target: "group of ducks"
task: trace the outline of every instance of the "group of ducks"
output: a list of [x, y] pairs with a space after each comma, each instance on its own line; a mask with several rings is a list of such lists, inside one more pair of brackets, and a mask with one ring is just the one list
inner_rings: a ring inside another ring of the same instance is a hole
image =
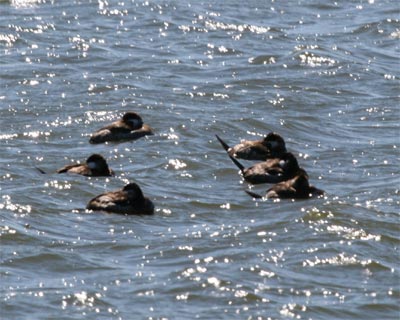
[[[284, 139], [278, 133], [270, 132], [264, 139], [253, 141], [246, 140], [230, 148], [217, 134], [216, 137], [228, 154], [230, 158], [240, 170], [244, 180], [252, 184], [271, 183], [275, 184], [267, 190], [264, 197], [256, 193], [246, 190], [249, 195], [255, 198], [279, 198], [304, 199], [322, 196], [324, 191], [310, 185], [308, 175], [304, 169], [300, 167], [296, 158], [292, 153], [287, 151]], [[247, 160], [263, 160], [246, 169], [237, 159], [241, 158]]]
[[[149, 215], [154, 213], [154, 205], [151, 200], [145, 197], [140, 187], [135, 183], [129, 183], [120, 190], [103, 193], [92, 199], [87, 204], [86, 209], [90, 210], [110, 212], [129, 215], [138, 214]], [[147, 135], [154, 135], [151, 127], [143, 123], [142, 119], [136, 112], [126, 112], [120, 120], [114, 122], [98, 130], [92, 134], [89, 142], [93, 144], [134, 140], [138, 139]], [[104, 157], [99, 154], [91, 154], [83, 164], [73, 164], [67, 165], [55, 172], [60, 173], [73, 173], [85, 176], [99, 177], [102, 176], [113, 176], [114, 172], [109, 167]], [[45, 173], [44, 171], [38, 168], [41, 173]]]
[[[265, 198], [283, 198], [304, 199], [316, 196], [322, 196], [324, 192], [309, 184], [308, 176], [305, 170], [299, 167], [296, 157], [286, 150], [285, 140], [278, 134], [271, 132], [264, 139], [256, 141], [244, 141], [230, 148], [217, 134], [217, 138], [227, 152], [232, 161], [237, 165], [246, 181], [252, 184], [269, 183], [276, 183], [266, 193]], [[86, 209], [132, 215], [137, 214], [154, 214], [154, 205], [151, 200], [145, 197], [140, 187], [135, 183], [130, 183], [119, 190], [103, 193], [92, 199], [87, 204]], [[135, 140], [148, 135], [153, 135], [153, 131], [150, 126], [144, 124], [142, 119], [136, 112], [126, 112], [122, 118], [98, 130], [91, 135], [89, 142], [94, 144]], [[73, 173], [85, 176], [113, 176], [114, 172], [109, 167], [104, 157], [98, 154], [93, 154], [82, 164], [73, 164], [67, 165], [57, 171], [57, 173]], [[263, 161], [246, 169], [237, 159], [258, 160]], [[263, 198], [263, 196], [247, 190], [248, 194], [255, 198]], [[43, 170], [37, 169], [44, 174]]]

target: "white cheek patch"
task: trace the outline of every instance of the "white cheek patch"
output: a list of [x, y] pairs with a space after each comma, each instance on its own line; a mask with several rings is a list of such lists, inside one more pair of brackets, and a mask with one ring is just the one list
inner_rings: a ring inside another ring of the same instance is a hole
[[92, 170], [97, 168], [97, 164], [94, 162], [88, 162], [87, 164], [90, 169], [92, 169]]
[[283, 168], [286, 166], [286, 161], [284, 160], [280, 160], [279, 162], [279, 166]]

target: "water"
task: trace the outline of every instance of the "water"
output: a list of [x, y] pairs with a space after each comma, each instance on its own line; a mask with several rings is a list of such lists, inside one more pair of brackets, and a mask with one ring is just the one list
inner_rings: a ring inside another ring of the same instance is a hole
[[[240, 1], [13, 1], [0, 2], [0, 42], [1, 200], [1, 299], [0, 318], [4, 319], [400, 319], [399, 252], [399, 57], [400, 19], [398, 1], [250, 1], [244, 4]], [[280, 133], [309, 174], [311, 182], [328, 193], [325, 198], [302, 201], [253, 201], [243, 190], [263, 193], [269, 185], [252, 187], [242, 182], [237, 171], [215, 138], [216, 133], [232, 144], [244, 138], [255, 139], [273, 130]], [[129, 181], [136, 181], [156, 205], [156, 215], [135, 217], [83, 211], [88, 200], [102, 192], [121, 188]], [[89, 145], [89, 134], [129, 110], [137, 111], [157, 134], [134, 142], [104, 145]], [[51, 173], [69, 162], [83, 161], [94, 152], [103, 154], [117, 174], [115, 178], [89, 178]], [[42, 176], [34, 167], [39, 167], [50, 173]]]

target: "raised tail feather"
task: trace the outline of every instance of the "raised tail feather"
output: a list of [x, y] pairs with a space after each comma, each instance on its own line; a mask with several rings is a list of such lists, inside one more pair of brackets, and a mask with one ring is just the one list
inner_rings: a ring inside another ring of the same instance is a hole
[[229, 148], [230, 148], [229, 145], [228, 145], [217, 135], [215, 135], [218, 140], [226, 151], [228, 152]]
[[43, 170], [37, 167], [35, 167], [40, 173], [45, 174], [47, 173]]
[[234, 163], [241, 171], [243, 173], [244, 173], [245, 167], [233, 157], [230, 155], [228, 151], [230, 148], [217, 134], [216, 137], [226, 151], [227, 151], [230, 158]]
[[240, 162], [230, 155], [229, 156], [230, 158], [234, 163], [240, 170], [243, 174], [245, 170], [245, 168]]
[[262, 196], [261, 195], [248, 190], [246, 190], [244, 191], [252, 197], [256, 199], [260, 199], [264, 197]]

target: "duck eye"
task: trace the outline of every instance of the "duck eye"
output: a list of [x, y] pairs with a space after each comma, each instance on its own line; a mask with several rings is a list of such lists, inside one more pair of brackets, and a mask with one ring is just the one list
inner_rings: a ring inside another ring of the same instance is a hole
[[286, 166], [286, 161], [284, 160], [280, 160], [279, 162], [279, 166], [283, 168], [284, 167]]

